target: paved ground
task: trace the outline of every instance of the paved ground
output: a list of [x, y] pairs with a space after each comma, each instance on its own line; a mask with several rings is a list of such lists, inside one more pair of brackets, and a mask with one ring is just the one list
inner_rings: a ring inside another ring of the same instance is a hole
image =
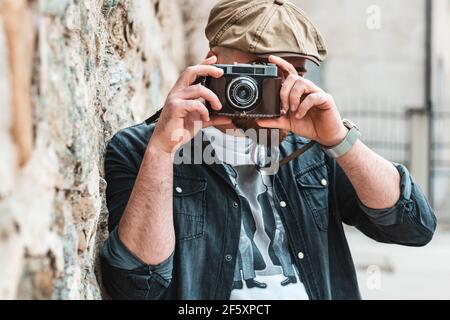
[[364, 299], [450, 299], [450, 227], [438, 229], [431, 243], [427, 246], [422, 248], [413, 248], [376, 243], [359, 232], [349, 228], [346, 231], [349, 243], [357, 269], [360, 288]]

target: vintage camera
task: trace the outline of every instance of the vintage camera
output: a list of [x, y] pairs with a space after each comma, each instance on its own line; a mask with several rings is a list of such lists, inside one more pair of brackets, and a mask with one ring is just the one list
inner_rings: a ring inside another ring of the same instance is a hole
[[229, 65], [217, 64], [213, 66], [224, 69], [224, 75], [219, 79], [208, 77], [201, 79], [202, 84], [213, 91], [218, 97], [222, 104], [223, 108], [219, 111], [213, 110], [207, 102], [207, 108], [213, 114], [231, 117], [246, 118], [271, 118], [280, 117], [280, 101], [281, 79], [278, 75], [278, 69], [276, 65], [272, 64], [243, 64]]

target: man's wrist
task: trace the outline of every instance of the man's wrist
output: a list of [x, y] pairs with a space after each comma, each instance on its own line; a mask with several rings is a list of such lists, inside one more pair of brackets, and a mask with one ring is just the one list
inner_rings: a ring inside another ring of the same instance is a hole
[[166, 157], [171, 159], [175, 158], [174, 157], [175, 152], [171, 152], [166, 148], [158, 141], [156, 137], [152, 137], [150, 140], [146, 150], [146, 153], [160, 157]]

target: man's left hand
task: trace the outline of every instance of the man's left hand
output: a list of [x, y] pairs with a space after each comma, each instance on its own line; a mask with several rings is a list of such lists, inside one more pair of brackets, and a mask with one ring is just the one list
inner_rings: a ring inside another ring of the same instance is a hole
[[343, 124], [335, 103], [331, 95], [325, 92], [311, 81], [299, 76], [294, 66], [282, 58], [275, 56], [269, 56], [269, 62], [276, 64], [283, 73], [285, 77], [280, 94], [282, 110], [282, 117], [275, 119], [259, 119], [258, 123], [261, 127], [285, 129], [303, 137], [316, 141], [322, 145], [331, 147], [336, 145], [343, 141], [349, 130]]

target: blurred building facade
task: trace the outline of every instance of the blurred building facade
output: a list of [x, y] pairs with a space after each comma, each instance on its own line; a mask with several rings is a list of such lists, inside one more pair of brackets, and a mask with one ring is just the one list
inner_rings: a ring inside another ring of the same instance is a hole
[[[389, 160], [405, 163], [421, 186], [429, 194], [441, 227], [450, 221], [450, 164], [450, 0], [294, 0], [320, 28], [328, 44], [329, 56], [321, 68], [311, 68], [310, 76], [333, 95], [343, 116], [351, 119], [361, 127], [364, 142]], [[355, 263], [362, 295], [366, 299], [448, 299], [448, 267], [450, 263], [447, 246], [449, 237], [445, 227], [438, 230], [431, 245], [421, 249], [379, 244], [348, 227], [347, 234]], [[380, 281], [374, 287], [374, 279]]]
[[450, 0], [364, 0], [360, 1], [348, 0], [294, 0], [306, 12], [323, 33], [329, 49], [329, 57], [321, 68], [312, 72], [312, 77], [333, 95], [343, 116], [351, 119], [361, 127], [364, 141], [375, 150], [390, 160], [405, 163], [421, 186], [430, 196], [439, 218], [443, 221], [450, 221], [450, 201], [447, 195], [450, 190], [450, 94], [448, 88], [450, 81]]

